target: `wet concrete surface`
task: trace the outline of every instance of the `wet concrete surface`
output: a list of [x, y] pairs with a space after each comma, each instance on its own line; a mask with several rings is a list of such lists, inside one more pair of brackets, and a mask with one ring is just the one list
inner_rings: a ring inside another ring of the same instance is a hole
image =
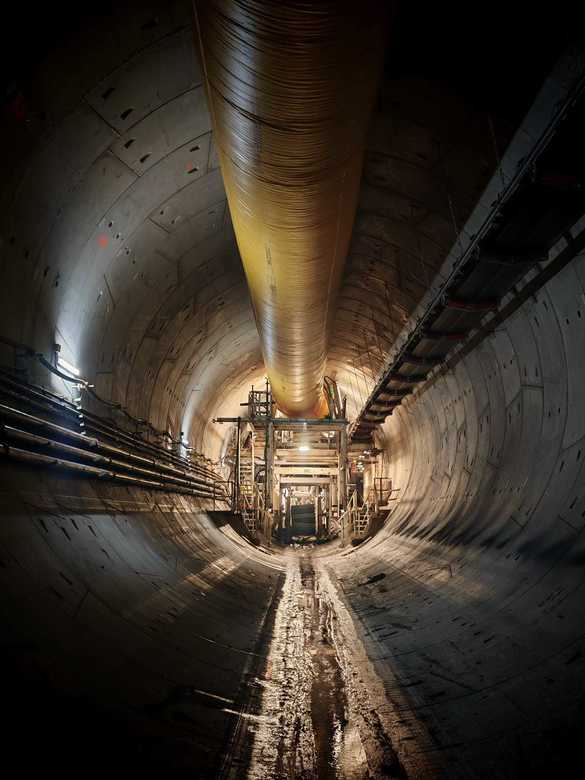
[[375, 687], [369, 685], [368, 670], [359, 667], [345, 628], [342, 636], [335, 588], [318, 557], [306, 552], [289, 551], [286, 555], [286, 576], [275, 614], [264, 667], [254, 683], [260, 693], [255, 710], [247, 713], [247, 734], [233, 750], [241, 750], [247, 745], [246, 761], [235, 759], [227, 776], [234, 778], [289, 780], [296, 777], [305, 780], [360, 780], [406, 776], [400, 766], [371, 694]]
[[347, 707], [345, 686], [332, 638], [332, 622], [331, 605], [327, 600], [320, 598], [315, 589], [315, 570], [310, 560], [305, 557], [300, 559], [301, 584], [307, 595], [307, 605], [310, 612], [309, 634], [307, 646], [312, 659], [311, 716], [315, 742], [315, 757], [318, 776], [327, 780], [338, 777], [337, 771], [340, 748], [343, 744], [344, 729], [348, 724], [346, 717]]

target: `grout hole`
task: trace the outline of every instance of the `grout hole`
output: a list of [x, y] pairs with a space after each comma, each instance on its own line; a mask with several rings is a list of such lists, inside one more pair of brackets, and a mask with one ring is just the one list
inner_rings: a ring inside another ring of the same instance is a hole
[[127, 149], [129, 149], [135, 141], [135, 139], [134, 138], [130, 138], [124, 143], [124, 147]]
[[145, 163], [147, 159], [151, 156], [150, 153], [147, 153], [140, 158], [140, 162], [141, 164]]
[[190, 152], [195, 152], [200, 150], [200, 147], [197, 145], [190, 149]]
[[196, 172], [200, 169], [196, 166], [187, 171], [188, 174], [193, 174], [191, 173]]
[[132, 113], [134, 109], [133, 108], [129, 108], [125, 110], [120, 114], [120, 119], [124, 120]]
[[110, 88], [106, 89], [104, 93], [102, 93], [102, 98], [104, 101], [108, 99], [115, 90], [115, 88], [113, 87], [108, 87]]
[[141, 28], [143, 31], [147, 31], [153, 29], [158, 26], [159, 21], [157, 17], [153, 17], [143, 24], [142, 23]]

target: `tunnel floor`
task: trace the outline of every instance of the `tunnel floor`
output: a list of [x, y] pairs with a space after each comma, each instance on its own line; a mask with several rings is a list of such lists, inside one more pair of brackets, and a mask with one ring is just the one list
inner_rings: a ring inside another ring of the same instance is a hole
[[[316, 778], [320, 780], [404, 777], [391, 743], [381, 724], [370, 690], [368, 671], [355, 655], [356, 640], [351, 619], [341, 611], [338, 594], [324, 565], [325, 555], [310, 549], [301, 551], [289, 549], [285, 551], [286, 575], [273, 618], [264, 667], [255, 682], [260, 692], [253, 709], [243, 715], [245, 725], [231, 750], [231, 769], [224, 774], [228, 777], [269, 778]], [[248, 745], [248, 756], [243, 758], [244, 745]]]

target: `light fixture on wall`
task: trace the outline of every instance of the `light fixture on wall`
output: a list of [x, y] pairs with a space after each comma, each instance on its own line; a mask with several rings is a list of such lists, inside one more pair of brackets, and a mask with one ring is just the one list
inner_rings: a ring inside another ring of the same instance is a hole
[[58, 355], [57, 360], [57, 366], [67, 372], [72, 376], [79, 377], [81, 373], [80, 369], [75, 366], [71, 363]]

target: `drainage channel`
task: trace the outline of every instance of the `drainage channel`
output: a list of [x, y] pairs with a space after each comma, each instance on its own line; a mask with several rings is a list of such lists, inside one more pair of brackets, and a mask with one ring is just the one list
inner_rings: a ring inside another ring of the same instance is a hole
[[360, 671], [352, 668], [345, 648], [342, 661], [336, 641], [336, 616], [334, 602], [329, 593], [331, 582], [310, 552], [299, 555], [291, 551], [287, 556], [287, 572], [275, 618], [265, 666], [255, 682], [262, 690], [260, 708], [248, 721], [252, 745], [247, 770], [238, 776], [254, 780], [273, 778], [277, 780], [355, 780], [405, 777], [386, 737], [372, 721], [370, 705], [363, 691], [356, 694], [355, 680]]
[[[334, 780], [339, 776], [341, 753], [345, 743], [344, 732], [348, 724], [346, 694], [344, 681], [332, 638], [332, 615], [329, 602], [317, 591], [315, 569], [309, 559], [303, 557], [300, 561], [300, 573], [302, 589], [306, 599], [307, 618], [306, 635], [306, 648], [312, 661], [312, 674], [310, 698], [311, 717], [315, 746], [315, 769], [318, 777], [324, 780]], [[361, 758], [359, 749], [355, 753]]]

